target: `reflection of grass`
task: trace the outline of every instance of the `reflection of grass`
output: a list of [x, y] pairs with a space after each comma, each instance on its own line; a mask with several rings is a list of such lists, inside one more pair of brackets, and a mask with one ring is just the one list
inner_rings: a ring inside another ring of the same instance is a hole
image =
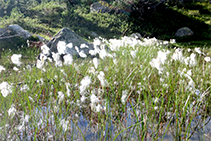
[[[91, 59], [75, 60], [72, 65], [59, 67], [55, 67], [53, 63], [48, 62], [45, 66], [45, 70], [39, 70], [33, 64], [31, 69], [27, 69], [26, 64], [20, 67], [18, 72], [11, 69], [14, 65], [10, 62], [10, 56], [14, 53], [21, 53], [26, 58], [31, 59], [31, 63], [35, 64], [36, 58], [38, 52], [33, 50], [22, 50], [13, 52], [3, 52], [2, 59], [13, 66], [2, 64], [7, 70], [1, 72], [0, 83], [4, 81], [9, 82], [13, 87], [13, 92], [4, 98], [0, 95], [1, 116], [1, 125], [2, 129], [0, 135], [5, 135], [18, 136], [21, 134], [15, 134], [16, 129], [26, 137], [31, 135], [37, 139], [50, 137], [49, 134], [58, 140], [71, 137], [74, 141], [82, 135], [85, 139], [93, 129], [92, 134], [96, 133], [96, 140], [112, 140], [113, 138], [130, 140], [132, 137], [136, 140], [146, 139], [149, 135], [154, 140], [160, 139], [172, 131], [172, 136], [175, 140], [188, 139], [191, 135], [197, 129], [195, 121], [199, 122], [198, 127], [203, 126], [209, 112], [210, 102], [211, 98], [210, 93], [210, 70], [211, 62], [205, 62], [203, 55], [198, 54], [194, 48], [189, 52], [185, 49], [183, 51], [183, 58], [189, 58], [192, 52], [196, 54], [196, 62], [195, 66], [185, 65], [184, 61], [174, 61], [172, 56], [175, 50], [171, 49], [164, 64], [162, 66], [162, 73], [150, 66], [150, 61], [158, 56], [158, 51], [162, 51], [165, 55], [166, 49], [153, 46], [140, 46], [135, 49], [129, 47], [123, 47], [119, 50], [111, 53], [113, 57], [106, 57], [104, 60], [99, 58], [99, 64], [96, 70]], [[82, 86], [82, 81], [86, 76], [90, 76], [91, 82], [83, 93], [79, 92]], [[8, 110], [13, 103], [17, 111], [16, 115], [12, 119], [8, 114]], [[103, 79], [109, 82], [107, 86], [102, 83], [98, 76], [100, 71], [104, 72]], [[21, 112], [30, 117], [27, 122], [21, 115]], [[80, 115], [89, 122], [81, 122]], [[131, 55], [131, 51], [136, 51], [136, 57]], [[95, 95], [98, 100], [91, 99], [91, 95]], [[21, 91], [24, 85], [28, 89]], [[203, 118], [199, 119], [197, 118], [203, 114]], [[87, 127], [82, 128], [86, 123]], [[0, 140], [4, 137], [0, 136]], [[67, 130], [64, 129], [67, 125]]]

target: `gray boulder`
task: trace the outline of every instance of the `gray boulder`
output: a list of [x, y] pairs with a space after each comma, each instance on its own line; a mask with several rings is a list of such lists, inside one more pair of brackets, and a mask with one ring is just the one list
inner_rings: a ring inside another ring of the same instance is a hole
[[104, 13], [108, 13], [112, 10], [110, 8], [105, 6], [107, 3], [103, 1], [99, 1], [101, 2], [95, 2], [90, 5], [90, 12], [97, 12]]
[[21, 37], [25, 39], [27, 39], [32, 36], [28, 31], [23, 29], [23, 28], [18, 25], [9, 25], [8, 28], [9, 29], [13, 31], [19, 35]]
[[134, 33], [129, 36], [137, 39], [142, 39], [142, 37], [140, 33]]
[[6, 28], [0, 28], [0, 49], [15, 49], [23, 45], [27, 45], [26, 44], [27, 39], [31, 37], [32, 36], [29, 32], [25, 30], [21, 27], [18, 25], [11, 25]]
[[51, 52], [55, 52], [56, 53], [58, 52], [57, 47], [58, 42], [63, 40], [68, 47], [66, 50], [67, 52], [68, 53], [74, 56], [79, 56], [80, 51], [81, 52], [87, 55], [89, 54], [89, 51], [94, 49], [93, 46], [93, 44], [89, 43], [83, 39], [83, 38], [78, 35], [73, 31], [66, 27], [64, 27], [47, 43], [47, 46], [50, 48]]
[[178, 29], [175, 35], [176, 36], [178, 37], [191, 36], [194, 34], [192, 30], [187, 27], [183, 27], [183, 28]]

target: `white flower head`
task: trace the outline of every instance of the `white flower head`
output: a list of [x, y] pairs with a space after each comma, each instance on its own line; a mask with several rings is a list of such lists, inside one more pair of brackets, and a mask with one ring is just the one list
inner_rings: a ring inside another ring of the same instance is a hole
[[25, 92], [28, 90], [29, 90], [29, 88], [27, 84], [23, 85], [20, 89], [20, 91]]
[[86, 58], [87, 56], [84, 52], [83, 50], [79, 52], [79, 56], [83, 58]]
[[190, 59], [189, 66], [195, 66], [197, 63], [195, 58], [196, 54], [192, 53], [190, 56]]
[[20, 63], [20, 58], [23, 56], [20, 54], [13, 54], [11, 57], [11, 59], [12, 63], [18, 66], [19, 66], [23, 63], [21, 61]]
[[95, 107], [96, 112], [99, 112], [104, 108], [99, 104], [96, 106]]
[[[211, 60], [211, 58], [210, 57], [206, 57], [203, 59], [207, 62], [210, 62]], [[1, 71], [0, 70], [0, 72], [1, 72]]]
[[101, 42], [102, 41], [98, 38], [95, 38], [93, 43], [94, 47], [100, 46]]
[[170, 43], [173, 43], [171, 44], [176, 43], [176, 39], [170, 39]]
[[100, 50], [99, 55], [101, 59], [103, 59], [108, 55], [105, 49], [101, 49], [103, 50]]
[[176, 60], [183, 61], [184, 58], [183, 57], [182, 50], [179, 48], [177, 48], [173, 54], [172, 57], [172, 59], [176, 61]]
[[13, 68], [14, 71], [19, 71], [19, 70], [15, 65]]
[[89, 46], [83, 43], [83, 44], [80, 45], [80, 48], [88, 48]]
[[86, 98], [83, 94], [80, 100], [82, 101], [80, 102], [85, 102]]
[[202, 54], [202, 53], [199, 47], [197, 48], [195, 48], [195, 50], [198, 54]]
[[50, 48], [46, 45], [45, 44], [41, 46], [41, 50], [43, 54], [47, 56], [50, 55]]
[[63, 101], [64, 97], [64, 96], [63, 92], [59, 91], [58, 94], [59, 103], [61, 103]]
[[97, 77], [99, 79], [102, 86], [103, 87], [107, 87], [109, 85], [107, 81], [104, 76], [105, 76], [104, 72], [102, 71], [100, 71]]
[[95, 50], [89, 50], [89, 54], [93, 56], [95, 56], [98, 52]]
[[69, 122], [68, 120], [63, 119], [61, 120], [60, 121], [60, 127], [61, 125], [65, 133], [67, 131]]
[[67, 92], [66, 91], [67, 96], [70, 96], [70, 91], [69, 86], [70, 88], [70, 83], [68, 83], [66, 82], [65, 84]]
[[71, 65], [73, 62], [73, 58], [71, 54], [68, 54], [63, 57], [64, 59], [64, 65]]
[[73, 44], [71, 43], [70, 43], [65, 46], [68, 48], [73, 48]]
[[131, 56], [134, 58], [136, 57], [137, 51], [138, 50], [133, 50], [135, 51], [130, 51]]
[[128, 90], [124, 90], [123, 92], [122, 90], [122, 95], [121, 100], [122, 104], [126, 104], [125, 103], [127, 99], [126, 99], [129, 91]]
[[157, 59], [159, 59], [160, 63], [163, 64], [164, 64], [167, 58], [167, 56], [169, 53], [169, 51], [166, 52], [158, 51]]
[[0, 85], [0, 89], [3, 97], [5, 97], [9, 94], [12, 93], [12, 86], [7, 83], [9, 82], [2, 82]]
[[90, 99], [92, 104], [97, 103], [100, 101], [97, 96], [94, 95], [96, 94], [92, 94], [90, 97]]
[[42, 69], [44, 65], [44, 62], [38, 59], [36, 63], [36, 67], [39, 69]]
[[36, 80], [36, 83], [39, 83], [39, 85], [43, 85], [44, 83], [44, 79], [42, 78], [38, 79], [40, 80]]
[[8, 115], [12, 118], [13, 118], [16, 112], [16, 110], [14, 106], [15, 105], [11, 105], [10, 109], [8, 111]]
[[65, 54], [66, 52], [66, 43], [63, 41], [59, 41], [57, 45], [57, 49], [59, 54], [62, 55], [60, 54]]
[[99, 64], [99, 59], [97, 59], [96, 56], [93, 60], [94, 67], [97, 69]]
[[151, 67], [153, 67], [160, 71], [160, 73], [163, 69], [161, 65], [161, 63], [159, 59], [157, 59], [153, 58], [150, 62], [149, 65], [150, 63]]
[[80, 94], [84, 94], [86, 90], [89, 86], [91, 83], [91, 78], [89, 76], [85, 76], [81, 81], [80, 84], [81, 84], [79, 88], [80, 90]]
[[60, 55], [61, 54], [57, 53], [52, 52], [52, 56], [55, 62], [55, 66], [61, 67], [62, 65], [62, 61], [60, 59]]
[[39, 57], [39, 59], [37, 59], [36, 67], [39, 69], [42, 69], [45, 63], [45, 62], [47, 59], [46, 54], [45, 56], [42, 52]]
[[0, 74], [3, 70], [7, 70], [2, 66], [0, 64]]

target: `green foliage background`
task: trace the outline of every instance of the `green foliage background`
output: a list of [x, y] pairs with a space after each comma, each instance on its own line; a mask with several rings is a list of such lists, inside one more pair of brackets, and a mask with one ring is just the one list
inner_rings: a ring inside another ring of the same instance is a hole
[[[0, 0], [0, 27], [5, 27], [11, 24], [18, 24], [28, 31], [45, 37], [49, 39], [63, 27], [65, 26], [70, 28], [87, 40], [95, 38], [90, 34], [94, 32], [103, 37], [108, 38], [119, 37], [125, 35], [130, 35], [131, 33], [138, 32], [144, 37], [155, 37], [159, 39], [168, 40], [171, 38], [176, 38], [174, 35], [179, 28], [184, 27], [189, 27], [195, 33], [193, 37], [189, 38], [180, 38], [176, 41], [205, 40], [211, 39], [210, 19], [211, 5], [208, 0], [201, 2], [183, 3], [168, 1], [152, 10], [146, 10], [141, 19], [137, 19], [136, 15], [129, 14], [105, 13], [98, 13], [90, 12], [90, 4], [99, 0], [35, 0]], [[136, 3], [140, 0], [118, 0], [114, 1], [106, 0], [106, 1], [110, 7], [117, 7], [124, 10], [131, 8], [131, 3]], [[73, 5], [69, 2], [76, 3]]]

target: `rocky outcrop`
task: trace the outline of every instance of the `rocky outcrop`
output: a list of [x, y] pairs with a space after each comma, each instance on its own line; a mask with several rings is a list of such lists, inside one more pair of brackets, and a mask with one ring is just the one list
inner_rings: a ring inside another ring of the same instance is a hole
[[9, 24], [8, 29], [14, 32], [18, 35], [20, 35], [18, 36], [24, 38], [22, 39], [27, 39], [32, 36], [28, 31], [23, 29], [23, 28], [18, 25], [10, 25]]
[[0, 49], [14, 49], [24, 45], [26, 45], [26, 43], [27, 39], [28, 39], [32, 36], [29, 32], [25, 30], [21, 27], [18, 25], [11, 25], [6, 28], [0, 28]]
[[106, 7], [106, 2], [102, 1], [98, 2], [96, 2], [92, 4], [91, 4], [90, 8], [90, 12], [99, 12], [104, 13], [108, 13], [112, 10], [107, 6]]
[[183, 28], [178, 29], [175, 35], [175, 36], [180, 37], [192, 36], [194, 34], [192, 30], [187, 27], [183, 27]]
[[[59, 47], [59, 48], [63, 46], [68, 46], [68, 48], [66, 48], [66, 53], [68, 53], [74, 56], [79, 56], [79, 53], [82, 52], [87, 55], [91, 49], [92, 51], [93, 49], [93, 45], [84, 40], [83, 38], [78, 35], [73, 31], [66, 27], [64, 27], [47, 43], [47, 45], [50, 49], [52, 53], [53, 52], [57, 53], [59, 51], [58, 48]], [[62, 42], [66, 44], [64, 45], [59, 44], [59, 46], [58, 45], [59, 41], [64, 41]]]

